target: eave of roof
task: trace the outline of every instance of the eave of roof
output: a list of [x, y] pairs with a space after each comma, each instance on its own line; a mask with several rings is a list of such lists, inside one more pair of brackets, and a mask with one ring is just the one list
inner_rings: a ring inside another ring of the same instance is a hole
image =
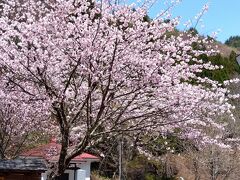
[[33, 159], [27, 158], [25, 159], [21, 158], [17, 158], [19, 159], [5, 160], [0, 160], [0, 170], [1, 172], [12, 171], [25, 171], [42, 172], [47, 170], [46, 165], [44, 161], [45, 160], [39, 159], [31, 158]]

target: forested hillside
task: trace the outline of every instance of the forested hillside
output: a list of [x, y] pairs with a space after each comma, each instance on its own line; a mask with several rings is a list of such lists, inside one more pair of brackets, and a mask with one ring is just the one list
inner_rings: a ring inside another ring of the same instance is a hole
[[240, 36], [231, 36], [230, 38], [225, 41], [225, 44], [232, 47], [239, 48], [240, 48]]

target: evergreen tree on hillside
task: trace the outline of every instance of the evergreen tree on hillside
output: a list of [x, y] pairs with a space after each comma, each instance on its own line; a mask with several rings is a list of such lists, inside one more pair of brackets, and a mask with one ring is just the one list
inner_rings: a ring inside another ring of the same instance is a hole
[[232, 47], [239, 48], [240, 48], [240, 36], [231, 36], [230, 38], [225, 41], [225, 44]]
[[222, 69], [214, 70], [215, 71], [203, 70], [200, 74], [200, 76], [205, 77], [207, 77], [213, 80], [215, 80], [219, 82], [222, 82], [230, 78], [235, 74], [240, 74], [240, 68], [236, 60], [236, 54], [233, 50], [229, 56], [230, 57], [224, 57], [220, 54], [214, 55], [216, 56], [211, 56], [203, 55], [199, 56], [199, 58], [206, 62], [210, 62], [215, 65], [221, 66], [223, 67]]

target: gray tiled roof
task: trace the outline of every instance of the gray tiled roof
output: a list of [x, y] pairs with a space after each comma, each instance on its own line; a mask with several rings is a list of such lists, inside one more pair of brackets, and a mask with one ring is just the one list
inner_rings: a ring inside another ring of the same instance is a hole
[[16, 171], [44, 171], [46, 170], [46, 166], [44, 160], [40, 159], [33, 159], [25, 158], [27, 159], [22, 159], [4, 160], [0, 160], [0, 171], [9, 171], [7, 170]]

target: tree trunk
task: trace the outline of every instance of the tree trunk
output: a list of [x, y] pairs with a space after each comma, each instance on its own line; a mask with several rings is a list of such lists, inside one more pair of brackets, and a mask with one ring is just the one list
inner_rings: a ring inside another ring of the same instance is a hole
[[68, 156], [67, 153], [62, 153], [62, 157], [61, 154], [62, 151], [65, 152], [64, 148], [62, 148], [60, 154], [60, 156], [57, 162], [53, 163], [49, 162], [47, 173], [47, 180], [58, 180], [60, 176], [64, 174], [65, 170], [67, 169], [69, 164], [71, 160], [72, 159], [78, 155], [82, 154], [83, 152], [83, 150], [76, 151], [72, 156]]
[[47, 171], [47, 180], [58, 180], [61, 175], [63, 175], [63, 174], [65, 170], [66, 169], [59, 169], [59, 166], [58, 168], [54, 168], [54, 166], [50, 167], [49, 167]]
[[52, 170], [48, 170], [47, 173], [47, 180], [57, 180], [57, 176], [54, 175], [54, 171]]
[[200, 180], [199, 169], [198, 163], [197, 159], [192, 160], [194, 161], [193, 164], [194, 168], [194, 172], [195, 176], [194, 180]]

